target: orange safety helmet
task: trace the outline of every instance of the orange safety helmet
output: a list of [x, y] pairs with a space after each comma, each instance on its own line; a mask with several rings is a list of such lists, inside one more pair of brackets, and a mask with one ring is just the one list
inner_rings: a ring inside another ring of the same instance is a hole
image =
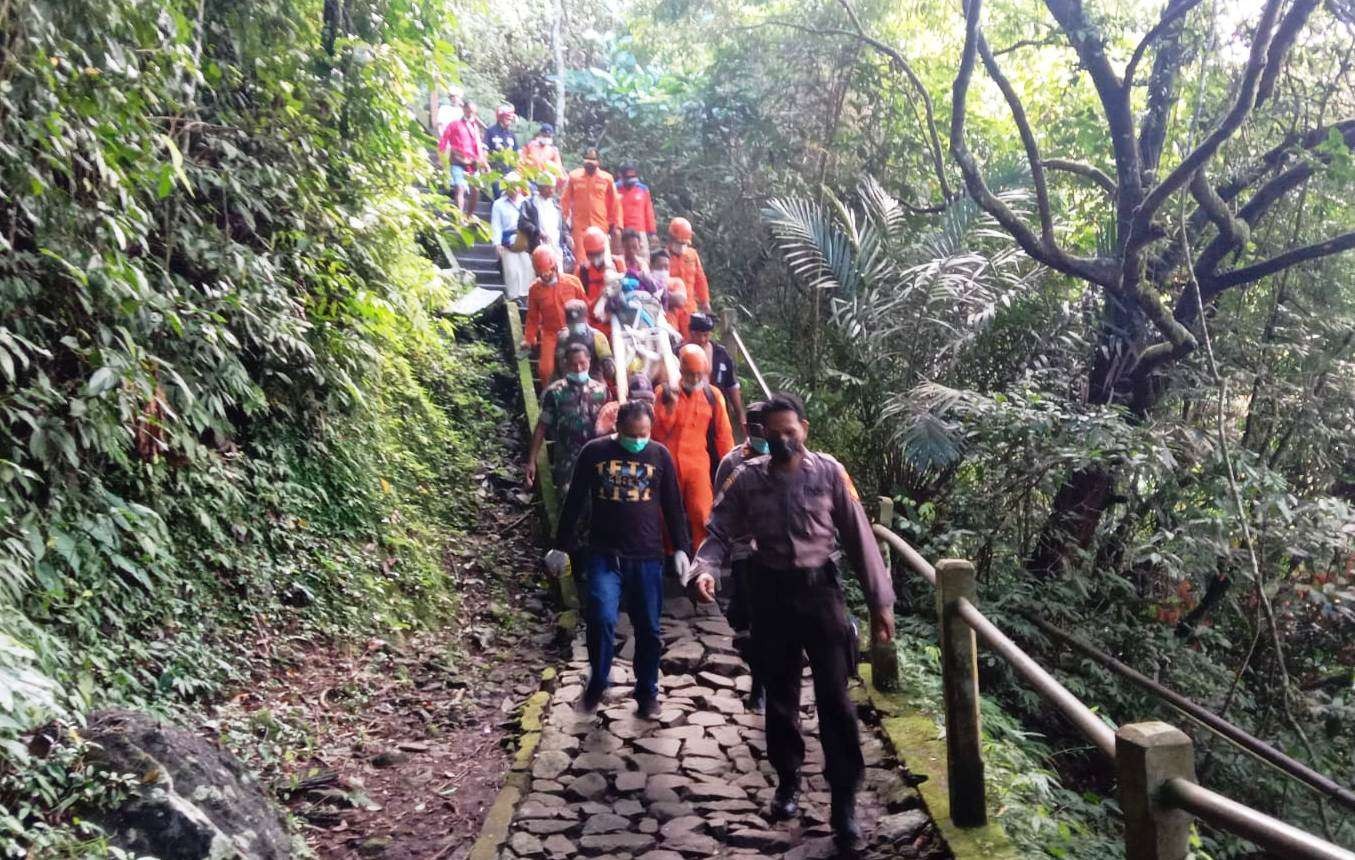
[[535, 272], [539, 275], [556, 269], [558, 264], [555, 252], [551, 246], [545, 245], [539, 245], [532, 253], [532, 261]]
[[585, 230], [582, 238], [584, 251], [587, 254], [604, 253], [608, 247], [608, 236], [600, 227], [594, 226], [590, 226]]
[[709, 369], [707, 356], [704, 347], [694, 343], [683, 346], [679, 351], [680, 368], [684, 372], [707, 373]]
[[687, 219], [680, 217], [675, 217], [670, 222], [668, 228], [668, 233], [671, 238], [679, 242], [688, 243], [692, 241], [694, 233], [691, 224]]

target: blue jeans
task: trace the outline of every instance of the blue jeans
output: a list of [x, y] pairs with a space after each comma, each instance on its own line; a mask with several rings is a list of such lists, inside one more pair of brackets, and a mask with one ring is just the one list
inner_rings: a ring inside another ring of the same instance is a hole
[[635, 657], [633, 666], [636, 679], [634, 694], [638, 702], [657, 698], [657, 683], [661, 648], [660, 625], [663, 597], [663, 559], [631, 559], [596, 553], [590, 555], [587, 562], [586, 640], [591, 668], [589, 692], [597, 696], [606, 689], [615, 651], [615, 626], [623, 600], [636, 637]]

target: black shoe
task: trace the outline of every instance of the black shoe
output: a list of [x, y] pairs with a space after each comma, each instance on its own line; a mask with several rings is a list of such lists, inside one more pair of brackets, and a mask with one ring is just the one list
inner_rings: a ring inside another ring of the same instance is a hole
[[832, 795], [830, 825], [833, 831], [835, 841], [839, 848], [848, 849], [853, 847], [861, 840], [862, 832], [856, 817], [856, 790], [833, 790]]
[[773, 820], [784, 820], [798, 816], [800, 809], [797, 800], [799, 789], [799, 774], [787, 779], [782, 779], [779, 783], [770, 805], [770, 814]]
[[601, 689], [595, 691], [591, 688], [586, 688], [583, 695], [576, 704], [576, 710], [580, 713], [587, 714], [591, 714], [595, 712], [600, 704], [604, 694], [605, 690]]
[[649, 698], [645, 699], [637, 700], [636, 711], [636, 716], [641, 719], [650, 720], [657, 719], [661, 710], [657, 698]]
[[748, 711], [759, 714], [763, 713], [765, 706], [765, 693], [763, 687], [759, 684], [755, 683], [752, 687], [746, 702], [746, 707]]

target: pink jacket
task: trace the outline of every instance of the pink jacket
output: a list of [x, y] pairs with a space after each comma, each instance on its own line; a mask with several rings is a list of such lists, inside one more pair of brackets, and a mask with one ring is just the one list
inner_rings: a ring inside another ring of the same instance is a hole
[[478, 132], [463, 116], [448, 124], [444, 130], [438, 145], [439, 151], [444, 153], [450, 150], [460, 161], [472, 164], [479, 163], [484, 157], [483, 143]]

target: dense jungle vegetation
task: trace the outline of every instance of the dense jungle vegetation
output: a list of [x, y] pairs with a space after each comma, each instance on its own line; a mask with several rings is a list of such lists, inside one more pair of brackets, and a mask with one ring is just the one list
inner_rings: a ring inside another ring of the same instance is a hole
[[[663, 212], [690, 215], [719, 300], [738, 309], [764, 371], [809, 398], [815, 443], [844, 458], [862, 485], [897, 500], [897, 527], [931, 557], [957, 555], [977, 562], [985, 605], [1112, 723], [1158, 717], [1195, 729], [1160, 702], [1046, 638], [1025, 612], [1072, 631], [1348, 786], [1355, 782], [1355, 579], [1352, 572], [1355, 387], [1355, 161], [1355, 8], [1346, 2], [1142, 3], [993, 0], [987, 3], [658, 2], [610, 15], [605, 6], [569, 5], [567, 141], [598, 143], [607, 163], [638, 159]], [[1115, 853], [1114, 783], [1082, 743], [996, 660], [980, 667], [994, 700], [988, 727], [1015, 807], [1003, 818], [1027, 847], [1063, 857]], [[1200, 730], [1200, 779], [1343, 844], [1355, 844], [1355, 816]], [[906, 622], [900, 650], [923, 692], [933, 623], [930, 592], [900, 574]], [[501, 93], [527, 93], [552, 67], [546, 50], [498, 56]], [[1241, 842], [1204, 830], [1200, 850], [1216, 857], [1246, 854]]]
[[472, 474], [503, 416], [480, 392], [497, 355], [458, 341], [441, 312], [460, 285], [440, 279], [414, 240], [436, 220], [458, 224], [414, 188], [428, 183], [427, 135], [409, 110], [429, 74], [455, 74], [455, 57], [433, 24], [447, 13], [415, 3], [345, 4], [343, 21], [325, 15], [320, 3], [91, 1], [0, 5], [0, 502], [0, 854], [85, 857], [104, 850], [67, 812], [72, 803], [119, 787], [86, 779], [76, 752], [29, 762], [20, 733], [42, 721], [112, 704], [188, 708], [243, 680], [256, 638], [293, 632], [354, 637], [395, 632], [445, 617], [459, 597], [442, 561], [447, 537], [470, 522], [474, 501]]
[[[896, 499], [896, 528], [929, 556], [964, 556], [978, 564], [984, 607], [1111, 722], [1161, 717], [1195, 733], [1201, 782], [1336, 841], [1355, 846], [1355, 816], [1187, 723], [1155, 700], [1045, 638], [1027, 612], [1074, 632], [1346, 785], [1355, 784], [1355, 233], [1355, 8], [1348, 0], [869, 2], [814, 0], [571, 0], [511, 6], [432, 0], [36, 0], [0, 6], [0, 738], [0, 847], [82, 857], [101, 849], [64, 811], [83, 795], [118, 791], [65, 761], [27, 759], [24, 730], [112, 702], [189, 709], [241, 678], [252, 633], [281, 627], [344, 635], [437, 622], [458, 598], [439, 561], [443, 541], [470, 520], [475, 453], [501, 416], [476, 393], [494, 357], [457, 339], [439, 312], [455, 290], [419, 251], [417, 233], [463, 226], [426, 188], [428, 89], [459, 82], [483, 107], [510, 98], [525, 130], [555, 120], [568, 165], [595, 144], [608, 167], [636, 159], [661, 214], [691, 217], [718, 305], [733, 307], [765, 372], [810, 402], [813, 444], [844, 458], [865, 494]], [[1115, 856], [1117, 820], [1111, 774], [1001, 663], [984, 660], [985, 715], [1004, 822], [1030, 852], [1070, 857]], [[914, 695], [935, 702], [932, 595], [900, 571], [900, 654]], [[1202, 829], [1202, 855], [1245, 857], [1246, 844]]]

